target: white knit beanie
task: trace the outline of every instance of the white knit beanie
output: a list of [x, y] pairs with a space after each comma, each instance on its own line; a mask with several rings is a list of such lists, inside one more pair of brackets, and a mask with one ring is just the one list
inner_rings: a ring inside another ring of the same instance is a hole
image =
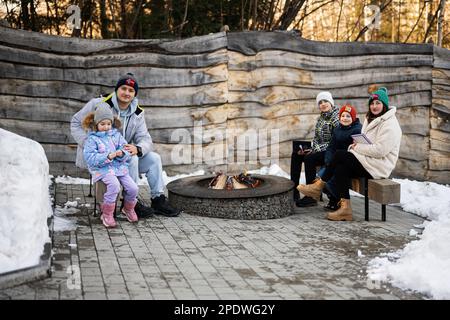
[[318, 107], [321, 100], [325, 100], [331, 103], [332, 106], [334, 106], [334, 101], [331, 93], [326, 91], [319, 93], [316, 98], [316, 103]]

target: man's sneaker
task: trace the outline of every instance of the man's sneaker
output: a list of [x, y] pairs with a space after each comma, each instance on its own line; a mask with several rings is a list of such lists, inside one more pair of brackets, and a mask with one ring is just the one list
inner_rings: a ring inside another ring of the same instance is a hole
[[161, 195], [152, 199], [152, 203], [151, 205], [155, 212], [155, 214], [159, 214], [170, 217], [174, 217], [179, 215], [181, 211], [177, 209], [170, 206], [167, 201], [165, 195]]
[[145, 205], [138, 199], [134, 209], [137, 215], [140, 219], [152, 217], [155, 213], [155, 212], [152, 208]]
[[301, 199], [296, 201], [296, 206], [299, 207], [308, 207], [315, 206], [317, 205], [317, 201], [310, 197], [306, 196]]

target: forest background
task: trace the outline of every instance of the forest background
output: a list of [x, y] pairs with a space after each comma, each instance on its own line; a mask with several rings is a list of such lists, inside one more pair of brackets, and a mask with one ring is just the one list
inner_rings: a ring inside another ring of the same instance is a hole
[[450, 49], [450, 1], [442, 0], [269, 0], [137, 0], [133, 1], [117, 0], [81, 0], [75, 1], [61, 0], [29, 0], [13, 1], [0, 0], [0, 24], [15, 28], [35, 31], [53, 35], [74, 36], [85, 38], [102, 39], [120, 38], [125, 39], [145, 39], [158, 38], [178, 39], [224, 31], [232, 32], [250, 30], [270, 31], [283, 30], [295, 32], [303, 38], [319, 41], [351, 42], [355, 41], [409, 43], [431, 43]]

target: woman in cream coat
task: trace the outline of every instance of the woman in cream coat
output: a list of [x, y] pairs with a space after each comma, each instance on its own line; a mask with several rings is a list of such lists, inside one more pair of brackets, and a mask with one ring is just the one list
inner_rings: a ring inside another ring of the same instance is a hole
[[395, 114], [397, 109], [389, 105], [387, 90], [386, 88], [382, 88], [372, 93], [369, 98], [369, 109], [361, 131], [367, 136], [371, 144], [358, 143], [354, 142], [347, 151], [337, 151], [334, 156], [329, 166], [331, 170], [326, 170], [321, 179], [317, 179], [313, 184], [307, 185], [299, 185], [298, 190], [307, 196], [316, 197], [322, 190], [325, 184], [331, 177], [333, 169], [336, 181], [337, 190], [341, 199], [340, 203], [340, 207], [337, 211], [329, 213], [327, 218], [331, 220], [352, 220], [352, 211], [350, 201], [349, 191], [352, 178], [364, 177], [377, 179], [389, 177], [395, 167], [399, 154], [402, 132]]

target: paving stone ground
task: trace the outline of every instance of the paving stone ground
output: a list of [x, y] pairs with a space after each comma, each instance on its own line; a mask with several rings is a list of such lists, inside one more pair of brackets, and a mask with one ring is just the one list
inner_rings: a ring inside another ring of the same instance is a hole
[[[188, 300], [207, 299], [227, 300], [232, 299], [389, 299], [427, 299], [420, 294], [401, 290], [385, 283], [379, 284], [367, 280], [366, 269], [369, 260], [383, 253], [395, 251], [416, 238], [408, 234], [414, 225], [421, 224], [423, 219], [388, 205], [386, 222], [381, 222], [381, 209], [379, 204], [370, 202], [371, 218], [369, 222], [364, 221], [364, 198], [352, 197], [355, 222], [333, 222], [325, 219], [326, 213], [321, 206], [306, 208], [295, 208], [292, 216], [270, 220], [234, 220], [202, 217], [183, 213], [177, 218], [158, 216], [139, 221], [136, 225], [120, 220], [116, 229], [106, 229], [97, 217], [92, 217], [93, 197], [88, 197], [89, 185], [77, 185], [57, 184], [56, 204], [61, 206], [68, 201], [78, 200], [81, 204], [90, 203], [90, 208], [81, 207], [79, 212], [72, 215], [78, 226], [74, 231], [55, 232], [53, 240], [54, 259], [52, 277], [2, 290], [0, 294], [0, 299], [180, 299]], [[147, 186], [140, 186], [140, 194], [149, 201]]]

